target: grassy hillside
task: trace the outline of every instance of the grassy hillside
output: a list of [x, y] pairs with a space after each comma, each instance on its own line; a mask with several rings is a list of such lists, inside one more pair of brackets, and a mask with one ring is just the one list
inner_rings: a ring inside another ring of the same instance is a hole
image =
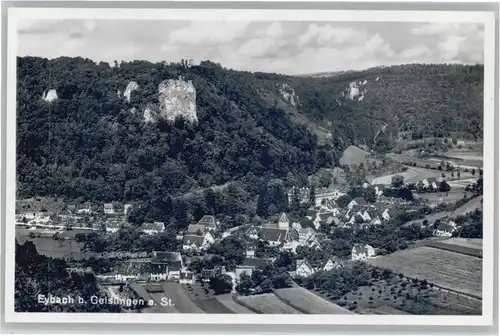
[[[405, 132], [414, 139], [430, 136], [440, 137], [454, 135], [466, 138], [482, 138], [483, 102], [483, 87], [484, 67], [480, 65], [473, 66], [455, 65], [431, 65], [415, 64], [389, 67], [374, 68], [363, 71], [353, 71], [320, 78], [294, 78], [291, 84], [300, 98], [302, 113], [315, 121], [330, 124], [334, 139], [338, 136], [349, 139], [353, 144], [362, 143], [371, 144], [376, 134], [387, 125], [382, 133], [393, 139]], [[351, 83], [355, 83], [360, 94], [350, 99], [348, 89]], [[383, 137], [380, 142], [387, 141]]]

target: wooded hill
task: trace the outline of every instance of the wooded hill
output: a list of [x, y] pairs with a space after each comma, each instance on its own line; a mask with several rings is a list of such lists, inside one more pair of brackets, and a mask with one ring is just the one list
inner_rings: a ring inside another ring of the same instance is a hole
[[[207, 60], [191, 67], [184, 62], [172, 64], [137, 61], [119, 64], [95, 63], [88, 59], [63, 57], [51, 60], [33, 57], [18, 58], [17, 162], [18, 197], [50, 195], [98, 201], [136, 200], [145, 197], [179, 196], [192, 190], [239, 180], [256, 195], [260, 185], [272, 178], [283, 178], [292, 175], [299, 181], [305, 181], [308, 175], [320, 168], [337, 164], [342, 152], [348, 145], [365, 143], [376, 148], [390, 145], [383, 135], [379, 136], [374, 147], [372, 140], [384, 124], [388, 124], [384, 134], [395, 134], [402, 130], [414, 131], [417, 135], [458, 132], [480, 137], [482, 133], [482, 66], [434, 65], [414, 65], [369, 70], [365, 72], [351, 72], [334, 77], [308, 78], [228, 70]], [[165, 79], [175, 79], [180, 76], [192, 81], [195, 88], [198, 124], [190, 124], [183, 121], [144, 123], [143, 111], [150, 104], [158, 104], [158, 84]], [[367, 83], [359, 87], [364, 99], [346, 97], [349, 83], [367, 79]], [[136, 81], [140, 88], [132, 93], [130, 103], [116, 92], [124, 91], [130, 81]], [[279, 90], [288, 83], [299, 100], [294, 106]], [[50, 89], [55, 89], [59, 98], [50, 103], [41, 98]]]

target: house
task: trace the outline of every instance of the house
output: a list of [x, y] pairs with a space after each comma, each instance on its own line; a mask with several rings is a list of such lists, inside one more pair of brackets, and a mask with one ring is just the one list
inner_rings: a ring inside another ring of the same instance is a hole
[[286, 241], [287, 235], [288, 230], [278, 228], [266, 227], [262, 227], [259, 231], [259, 239], [268, 242], [270, 246], [276, 246], [280, 245]]
[[77, 208], [75, 204], [67, 204], [66, 207], [66, 211], [71, 214], [75, 213], [77, 210]]
[[251, 277], [254, 271], [255, 271], [255, 267], [251, 266], [237, 266], [235, 270], [236, 281], [239, 283], [243, 274], [246, 274], [247, 276]]
[[378, 216], [374, 218], [370, 221], [370, 226], [372, 226], [381, 225], [382, 223], [379, 217]]
[[350, 218], [349, 223], [352, 225], [356, 223], [364, 223], [365, 221], [364, 217], [359, 213], [356, 213]]
[[375, 256], [375, 251], [373, 247], [369, 245], [354, 244], [351, 254], [351, 260], [355, 261], [362, 260]]
[[214, 216], [210, 215], [205, 215], [199, 220], [197, 224], [200, 225], [204, 225], [208, 231], [213, 231], [217, 230], [217, 226], [218, 222], [216, 221]]
[[202, 269], [200, 276], [202, 282], [210, 282], [210, 279], [215, 276], [218, 275], [222, 274], [226, 274], [226, 270], [224, 266], [215, 266], [214, 268], [208, 269]]
[[318, 213], [318, 214], [315, 220], [313, 221], [315, 229], [318, 230], [321, 226], [322, 225], [329, 225], [332, 223], [335, 216], [332, 212], [326, 212], [324, 213]]
[[306, 214], [306, 218], [310, 220], [314, 220], [317, 216], [318, 211], [313, 208], [314, 209], [308, 209]]
[[124, 215], [128, 215], [129, 211], [131, 210], [132, 205], [130, 204], [125, 204], [124, 207]]
[[105, 225], [105, 229], [107, 233], [114, 233], [118, 232], [121, 228], [121, 223], [117, 222], [106, 222]]
[[296, 265], [295, 276], [298, 277], [308, 277], [314, 274], [314, 269], [306, 259], [300, 259], [296, 261]]
[[181, 269], [183, 269], [183, 264], [182, 257], [180, 252], [163, 252], [153, 251], [151, 259], [151, 280], [179, 280], [180, 278]]
[[187, 234], [183, 236], [183, 250], [191, 250], [200, 251], [205, 250], [213, 244], [215, 240], [213, 236], [209, 233], [211, 232], [207, 232], [203, 235]]
[[208, 231], [205, 225], [193, 224], [192, 224], [188, 226], [187, 232], [188, 234], [192, 234], [203, 235]]
[[291, 241], [285, 242], [281, 248], [281, 251], [287, 251], [295, 254], [298, 246], [303, 245], [297, 241], [293, 240], [295, 241]]
[[282, 214], [279, 219], [278, 224], [278, 228], [283, 229], [288, 229], [290, 225], [289, 219], [285, 213], [282, 213]]
[[141, 232], [143, 232], [145, 234], [151, 235], [160, 233], [164, 231], [165, 230], [165, 226], [163, 222], [156, 222], [152, 223], [144, 223], [141, 227]]
[[89, 203], [85, 203], [79, 207], [77, 211], [78, 214], [90, 214], [92, 212], [91, 209], [91, 204]]
[[181, 270], [180, 272], [179, 283], [182, 284], [193, 284], [195, 279], [194, 273], [190, 271], [185, 270]]
[[300, 222], [300, 227], [303, 228], [311, 228], [315, 226], [313, 220], [306, 218], [307, 219], [302, 219]]
[[244, 234], [251, 239], [259, 239], [259, 233], [260, 235], [259, 228], [257, 227], [252, 227]]
[[329, 271], [333, 269], [341, 268], [342, 266], [342, 265], [336, 257], [331, 257], [325, 261], [321, 267], [321, 270], [325, 271]]
[[438, 182], [437, 178], [433, 177], [431, 177], [427, 179], [429, 185], [432, 190], [438, 190], [439, 188]]
[[312, 228], [308, 227], [303, 229], [302, 228], [298, 230], [299, 238], [299, 242], [304, 245], [311, 237], [314, 237], [315, 233], [315, 232]]
[[104, 212], [106, 215], [110, 215], [115, 214], [115, 212], [114, 207], [112, 203], [105, 203], [104, 206]]
[[426, 179], [425, 179], [420, 182], [422, 183], [417, 183], [417, 189], [423, 189], [431, 191], [439, 190], [437, 189], [439, 188], [437, 179], [433, 177], [430, 178]]
[[365, 199], [361, 197], [356, 197], [358, 198], [354, 198], [348, 205], [348, 209], [350, 210], [356, 205], [360, 206], [365, 207], [369, 206], [369, 204]]
[[317, 238], [313, 236], [314, 237], [310, 237], [306, 242], [305, 245], [312, 249], [319, 250], [322, 248], [321, 244]]
[[382, 218], [386, 221], [389, 221], [391, 217], [390, 218], [389, 210], [387, 209], [385, 209], [382, 214]]
[[449, 223], [440, 223], [436, 229], [434, 230], [433, 235], [439, 237], [451, 237], [456, 230], [456, 224], [452, 221], [447, 222]]

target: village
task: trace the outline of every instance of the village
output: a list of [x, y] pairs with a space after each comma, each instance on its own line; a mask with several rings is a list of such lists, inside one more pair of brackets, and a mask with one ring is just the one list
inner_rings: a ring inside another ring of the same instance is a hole
[[[176, 232], [175, 237], [177, 249], [156, 251], [116, 251], [100, 253], [101, 257], [116, 260], [114, 266], [107, 270], [75, 267], [72, 271], [93, 272], [105, 290], [113, 297], [147, 298], [152, 286], [166, 282], [181, 284], [188, 294], [194, 286], [209, 286], [203, 292], [207, 296], [224, 293], [241, 294], [259, 294], [267, 292], [262, 283], [249, 281], [255, 272], [265, 272], [266, 267], [274, 265], [284, 255], [292, 257], [280, 276], [285, 276], [287, 285], [295, 286], [316, 274], [371, 260], [389, 252], [373, 246], [370, 241], [343, 247], [350, 252], [326, 255], [324, 251], [331, 251], [332, 239], [338, 230], [349, 230], [354, 233], [371, 232], [388, 226], [397, 214], [417, 212], [422, 204], [402, 198], [383, 195], [409, 186], [396, 176], [391, 186], [366, 182], [356, 190], [370, 194], [371, 202], [362, 197], [349, 198], [345, 189], [327, 188], [292, 187], [287, 191], [288, 203], [296, 202], [308, 207], [304, 217], [290, 219], [288, 214], [284, 212], [259, 223], [251, 223], [222, 230], [216, 216], [207, 214], [183, 230]], [[99, 207], [88, 202], [81, 204], [68, 204], [58, 212], [50, 212], [43, 208], [17, 201], [16, 224], [18, 229], [29, 233], [29, 238], [70, 239], [64, 233], [75, 232], [85, 235], [93, 231], [96, 235], [113, 236], [135, 225], [128, 222], [128, 215], [134, 204], [105, 203]], [[432, 222], [424, 223], [422, 230], [426, 230], [428, 239], [449, 239], [459, 228], [453, 219], [445, 217]], [[425, 179], [411, 187], [422, 193], [450, 189], [443, 179]], [[166, 225], [162, 222], [146, 222], [136, 228], [142, 236], [154, 237], [165, 233]], [[221, 244], [232, 249], [232, 244], [238, 244], [237, 251], [242, 255], [232, 260], [225, 260], [219, 256], [213, 257], [215, 245], [221, 250]], [[221, 276], [227, 283], [213, 281]], [[123, 292], [124, 285], [128, 290]]]

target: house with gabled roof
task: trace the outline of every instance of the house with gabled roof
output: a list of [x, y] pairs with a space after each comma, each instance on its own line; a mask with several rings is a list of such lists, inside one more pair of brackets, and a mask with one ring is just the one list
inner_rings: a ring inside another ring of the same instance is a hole
[[104, 206], [104, 214], [108, 215], [112, 215], [116, 213], [115, 212], [114, 205], [111, 203], [105, 203]]
[[447, 222], [449, 223], [441, 222], [438, 226], [435, 230], [434, 229], [433, 235], [439, 237], [452, 237], [453, 233], [455, 232], [457, 228], [455, 222], [451, 221]]
[[206, 231], [207, 232], [208, 231], [205, 225], [195, 224], [190, 224], [187, 229], [187, 233], [190, 234], [204, 235]]
[[204, 234], [205, 235], [188, 234], [184, 235], [183, 240], [183, 250], [187, 251], [188, 250], [201, 251], [205, 250], [212, 245], [215, 241], [214, 237], [211, 235], [209, 231]]
[[329, 258], [324, 261], [320, 268], [323, 271], [328, 271], [339, 268], [343, 267], [338, 258], [334, 256]]
[[181, 254], [180, 252], [171, 252], [167, 251], [161, 252], [157, 251], [153, 251], [151, 259], [151, 280], [169, 280], [167, 279], [179, 280], [180, 276], [181, 269], [184, 267]]
[[208, 231], [213, 231], [217, 230], [217, 226], [218, 222], [216, 220], [214, 216], [210, 215], [205, 215], [199, 220], [197, 224], [200, 225], [204, 225]]
[[159, 234], [160, 233], [165, 231], [165, 224], [162, 222], [154, 222], [152, 223], [143, 223], [143, 224], [140, 229], [142, 233], [149, 235]]
[[352, 209], [352, 207], [356, 205], [360, 206], [365, 207], [369, 206], [369, 204], [365, 199], [361, 197], [356, 197], [358, 198], [354, 198], [348, 205], [348, 208], [351, 209]]
[[131, 209], [132, 208], [132, 204], [125, 204], [123, 209], [124, 211], [123, 210], [124, 215], [127, 215]]
[[306, 243], [310, 238], [315, 236], [315, 232], [312, 228], [308, 227], [309, 228], [302, 228], [298, 230], [299, 238], [299, 243], [305, 245]]
[[290, 225], [290, 222], [286, 214], [284, 213], [282, 213], [279, 219], [278, 223], [278, 227], [281, 229], [288, 229]]
[[313, 208], [314, 209], [308, 209], [307, 211], [306, 218], [310, 220], [314, 220], [317, 216], [318, 212], [318, 210], [317, 210]]
[[280, 245], [286, 241], [287, 231], [287, 230], [276, 228], [266, 227], [262, 227], [259, 231], [259, 239], [268, 242], [270, 246], [276, 246]]
[[90, 202], [86, 202], [84, 203], [78, 207], [77, 212], [79, 214], [90, 214], [92, 211], [91, 203]]
[[311, 264], [305, 259], [298, 259], [300, 260], [296, 260], [296, 269], [294, 273], [295, 277], [308, 277], [314, 274], [316, 272], [315, 271]]
[[114, 221], [107, 221], [105, 224], [105, 229], [107, 233], [114, 233], [118, 232], [121, 228], [122, 227], [122, 223]]
[[182, 284], [193, 284], [195, 280], [195, 277], [193, 272], [186, 270], [181, 270], [180, 272], [179, 283]]
[[364, 245], [360, 244], [355, 244], [352, 249], [351, 256], [351, 260], [355, 261], [364, 260], [371, 257], [375, 256], [375, 251], [373, 247], [367, 244]]

